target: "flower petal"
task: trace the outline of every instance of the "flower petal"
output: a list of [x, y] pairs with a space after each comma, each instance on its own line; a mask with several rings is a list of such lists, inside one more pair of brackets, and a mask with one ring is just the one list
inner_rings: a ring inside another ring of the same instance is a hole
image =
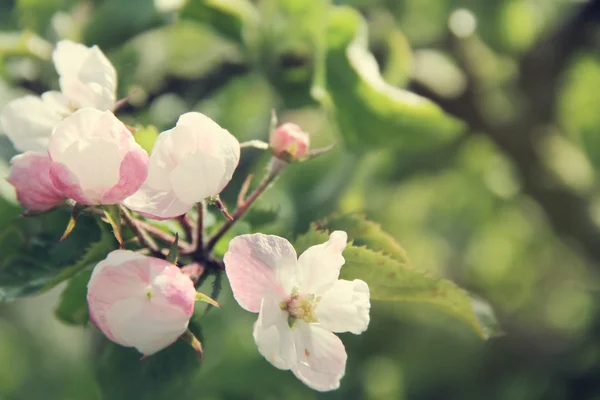
[[224, 257], [227, 275], [235, 298], [242, 308], [252, 312], [259, 312], [262, 299], [267, 292], [274, 292], [280, 296], [280, 302], [291, 292], [293, 274], [296, 268], [296, 253], [293, 247], [286, 239], [272, 235], [256, 234], [239, 235], [230, 242], [229, 248]]
[[184, 214], [193, 208], [193, 204], [184, 203], [177, 197], [173, 191], [163, 191], [152, 188], [146, 181], [137, 192], [123, 201], [123, 204], [130, 209], [139, 213], [148, 218], [159, 220], [171, 219]]
[[299, 261], [302, 276], [300, 286], [301, 290], [306, 293], [322, 294], [336, 282], [339, 276], [340, 270], [345, 261], [342, 253], [346, 246], [347, 240], [347, 234], [342, 231], [335, 231], [331, 233], [328, 242], [310, 247], [299, 257]]
[[194, 204], [201, 201], [206, 197], [218, 195], [222, 189], [221, 184], [222, 178], [225, 173], [225, 168], [223, 160], [199, 151], [185, 157], [171, 173], [170, 178], [172, 189], [182, 202]]
[[51, 137], [53, 128], [61, 121], [67, 111], [60, 106], [62, 105], [56, 101], [60, 98], [60, 94], [56, 95], [56, 92], [47, 92], [41, 98], [36, 96], [29, 95], [12, 101], [3, 109], [0, 117], [0, 121], [3, 130], [12, 142], [16, 149], [23, 152], [28, 151], [46, 151]]
[[297, 321], [296, 325], [292, 329], [298, 361], [292, 369], [293, 373], [304, 383], [312, 389], [320, 391], [329, 391], [339, 388], [341, 378], [344, 376], [347, 356], [344, 345], [336, 335], [314, 324], [307, 324], [301, 321]]
[[296, 362], [296, 353], [292, 333], [288, 323], [288, 313], [281, 309], [279, 306], [280, 299], [278, 295], [273, 293], [268, 293], [263, 299], [258, 319], [254, 326], [253, 335], [259, 351], [267, 360], [277, 368], [285, 370], [290, 369]]
[[360, 280], [349, 281], [345, 280], [338, 280], [330, 289], [323, 294], [316, 308], [316, 315], [320, 325], [327, 330], [334, 332], [351, 332], [358, 335], [367, 329], [369, 322], [370, 303], [368, 286], [364, 281]]

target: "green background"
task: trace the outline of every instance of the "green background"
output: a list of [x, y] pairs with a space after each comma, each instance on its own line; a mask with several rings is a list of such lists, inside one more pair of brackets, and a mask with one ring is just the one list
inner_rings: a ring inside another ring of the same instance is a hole
[[[598, 292], [600, 260], [600, 112], [599, 1], [547, 0], [354, 0], [329, 2], [316, 0], [189, 0], [176, 11], [164, 8], [177, 2], [162, 0], [0, 0], [0, 107], [18, 96], [57, 88], [57, 77], [49, 57], [54, 43], [64, 38], [100, 46], [119, 71], [119, 97], [129, 96], [130, 104], [117, 115], [132, 125], [153, 126], [160, 131], [173, 126], [179, 115], [192, 109], [207, 114], [242, 141], [267, 138], [271, 109], [276, 108], [280, 121], [295, 122], [311, 135], [312, 149], [338, 143], [333, 151], [309, 162], [292, 165], [238, 226], [233, 234], [259, 231], [294, 238], [333, 213], [361, 213], [379, 224], [405, 248], [415, 268], [448, 278], [493, 305], [504, 334], [485, 341], [459, 320], [418, 302], [373, 302], [370, 327], [363, 335], [341, 334], [350, 358], [340, 390], [322, 395], [305, 387], [288, 372], [277, 370], [259, 355], [250, 334], [255, 316], [238, 308], [225, 281], [219, 298], [222, 308], [203, 315], [202, 306], [195, 317], [206, 353], [201, 365], [183, 343], [141, 362], [138, 353], [108, 344], [93, 326], [82, 327], [86, 309], [62, 309], [61, 320], [54, 315], [64, 284], [39, 296], [9, 300], [37, 292], [54, 269], [73, 264], [101, 234], [92, 221], [83, 221], [73, 240], [56, 249], [53, 241], [67, 223], [67, 215], [58, 213], [37, 222], [13, 222], [19, 212], [10, 186], [0, 182], [0, 298], [7, 301], [0, 304], [0, 399], [342, 399], [454, 399], [467, 400], [600, 399], [600, 313]], [[246, 175], [261, 176], [269, 156], [257, 150], [243, 150], [240, 166], [222, 197], [231, 206]], [[3, 135], [0, 144], [0, 175], [5, 176], [14, 150]], [[24, 232], [46, 240], [28, 244], [27, 263], [14, 245]], [[153, 135], [150, 128], [139, 141], [151, 147]], [[218, 225], [223, 218], [213, 210], [209, 220]], [[225, 239], [216, 250], [222, 254], [228, 243]]]

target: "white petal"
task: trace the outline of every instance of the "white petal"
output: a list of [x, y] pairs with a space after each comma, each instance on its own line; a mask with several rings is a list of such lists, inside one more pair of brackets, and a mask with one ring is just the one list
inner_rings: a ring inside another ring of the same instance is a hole
[[104, 110], [113, 108], [116, 98], [116, 90], [117, 80], [116, 71], [110, 62], [97, 46], [89, 48], [82, 45], [68, 41], [60, 41], [53, 54], [53, 59], [60, 78], [61, 90], [76, 107], [92, 107]]
[[152, 303], [150, 299], [137, 297], [125, 299], [114, 304], [110, 309], [107, 315], [107, 321], [117, 342], [125, 346], [135, 347], [143, 354], [150, 355], [168, 346], [180, 337], [186, 330], [189, 322], [188, 318], [167, 308], [162, 308]]
[[183, 203], [175, 194], [173, 191], [163, 191], [154, 189], [145, 183], [136, 193], [124, 200], [123, 204], [130, 209], [153, 219], [170, 219], [185, 214], [192, 208], [194, 204]]
[[12, 101], [5, 106], [0, 116], [0, 120], [3, 130], [12, 142], [16, 149], [23, 152], [28, 151], [46, 151], [51, 137], [53, 128], [62, 120], [63, 116], [58, 112], [57, 107], [39, 97], [29, 95]]
[[126, 262], [133, 261], [144, 261], [146, 256], [129, 250], [114, 250], [107, 255], [106, 259], [100, 262], [95, 266], [90, 279], [88, 286], [93, 282], [94, 278], [100, 274], [105, 267], [110, 266], [119, 265]]
[[367, 329], [369, 322], [370, 301], [368, 285], [364, 281], [360, 280], [349, 281], [345, 280], [338, 280], [330, 289], [323, 294], [317, 306], [316, 311], [317, 320], [322, 327], [333, 332], [351, 332], [358, 335]]
[[59, 76], [76, 76], [89, 53], [89, 48], [88, 48], [82, 44], [77, 43], [67, 40], [63, 40], [58, 42], [52, 55], [52, 59]]
[[298, 320], [292, 330], [294, 337], [296, 352], [298, 360], [296, 364], [292, 369], [293, 373], [304, 383], [313, 389], [320, 391], [329, 391], [339, 388], [341, 378], [344, 376], [347, 356], [344, 345], [338, 337], [332, 333], [314, 324], [307, 324]]
[[205, 198], [211, 196], [216, 196], [222, 189], [221, 183], [225, 172], [225, 166], [223, 160], [212, 156], [201, 151], [186, 156], [171, 173], [170, 178], [172, 189], [182, 202], [194, 204], [201, 201]]
[[286, 298], [291, 292], [293, 274], [296, 269], [296, 253], [293, 247], [286, 239], [272, 235], [257, 234], [238, 235], [230, 242], [228, 250], [224, 256], [226, 271], [235, 298], [242, 308], [252, 312], [259, 312], [262, 300], [266, 293], [273, 292], [280, 296], [280, 301]]
[[347, 234], [342, 231], [334, 231], [330, 236], [328, 242], [310, 247], [300, 256], [298, 261], [300, 266], [302, 277], [302, 281], [300, 285], [302, 292], [308, 293], [321, 294], [332, 286], [337, 280], [339, 276], [340, 270], [345, 261], [342, 254], [347, 242]]
[[269, 293], [263, 299], [258, 319], [254, 326], [253, 335], [259, 351], [267, 360], [277, 368], [286, 370], [291, 368], [296, 362], [296, 352], [291, 330], [288, 325], [288, 313], [282, 310], [279, 306], [280, 298], [275, 294]]

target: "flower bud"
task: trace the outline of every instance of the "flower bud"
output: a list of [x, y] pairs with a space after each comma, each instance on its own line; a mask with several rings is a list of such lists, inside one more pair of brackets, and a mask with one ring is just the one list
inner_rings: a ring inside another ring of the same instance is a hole
[[59, 205], [64, 201], [65, 197], [53, 184], [50, 178], [50, 169], [52, 162], [50, 158], [46, 152], [27, 152], [11, 158], [11, 168], [7, 180], [11, 185], [15, 187], [18, 201], [29, 211], [47, 211]]
[[230, 181], [240, 159], [240, 145], [236, 138], [205, 115], [195, 112], [182, 114], [174, 128], [161, 133], [155, 143], [150, 158], [148, 178], [140, 190], [124, 202], [127, 207], [150, 218], [159, 219], [170, 219], [186, 213], [197, 203], [210, 196], [217, 196]]
[[286, 161], [298, 159], [306, 154], [309, 148], [310, 138], [308, 134], [302, 131], [298, 125], [290, 123], [287, 123], [280, 126], [271, 134], [270, 141], [270, 146], [274, 155], [279, 158], [286, 160]]
[[59, 76], [59, 80], [61, 91], [69, 100], [75, 108], [91, 107], [103, 110], [113, 109], [116, 99], [117, 75], [114, 67], [99, 48], [95, 46], [89, 48], [81, 44], [63, 40], [58, 43], [52, 55], [53, 61]]
[[134, 347], [144, 355], [151, 355], [168, 346], [185, 333], [194, 310], [196, 294], [192, 281], [180, 271], [178, 267], [164, 260], [145, 256], [128, 250], [116, 250], [108, 254], [106, 259], [97, 264], [88, 283], [87, 299], [91, 321], [111, 340], [118, 344], [128, 347]]
[[49, 144], [49, 153], [53, 163], [50, 174], [53, 183], [63, 194], [79, 203], [88, 205], [111, 204], [119, 204], [126, 198], [137, 191], [147, 177], [148, 171], [148, 155], [135, 141], [129, 130], [109, 111], [100, 111], [89, 107], [77, 111], [59, 123], [55, 128]]

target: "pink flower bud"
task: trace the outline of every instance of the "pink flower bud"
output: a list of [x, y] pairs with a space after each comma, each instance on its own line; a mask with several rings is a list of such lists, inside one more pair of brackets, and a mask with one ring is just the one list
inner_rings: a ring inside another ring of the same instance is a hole
[[118, 204], [138, 190], [148, 175], [148, 155], [135, 141], [129, 130], [109, 111], [101, 111], [90, 108], [83, 108], [61, 121], [55, 128], [49, 144], [49, 153], [53, 163], [50, 173], [53, 184], [68, 197], [79, 203], [90, 205], [109, 204]]
[[272, 134], [270, 138], [270, 145], [273, 152], [277, 157], [287, 160], [300, 158], [306, 154], [309, 148], [310, 138], [308, 134], [302, 131], [298, 125], [290, 123], [286, 123], [278, 127]]
[[49, 174], [52, 161], [46, 152], [28, 152], [11, 158], [11, 168], [7, 180], [11, 185], [15, 187], [18, 201], [28, 210], [33, 211], [47, 211], [59, 205], [64, 201], [65, 197], [53, 184]]
[[118, 344], [128, 347], [134, 347], [144, 355], [151, 355], [168, 346], [178, 339], [186, 330], [194, 309], [196, 294], [192, 281], [175, 266], [164, 260], [148, 257], [128, 250], [117, 250], [110, 253], [105, 260], [96, 265], [88, 285], [87, 301], [91, 320], [108, 338]]

